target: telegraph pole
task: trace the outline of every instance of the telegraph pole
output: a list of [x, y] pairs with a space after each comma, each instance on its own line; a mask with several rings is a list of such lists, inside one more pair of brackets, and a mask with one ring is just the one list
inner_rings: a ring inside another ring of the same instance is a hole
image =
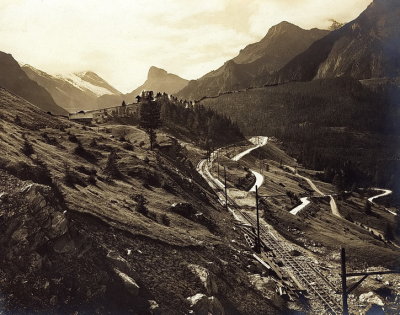
[[217, 151], [217, 176], [219, 180], [219, 151]]
[[346, 261], [345, 248], [341, 248], [341, 268], [342, 288], [342, 299], [343, 315], [348, 315], [348, 296], [346, 278]]
[[227, 188], [227, 184], [226, 173], [226, 169], [224, 165], [224, 177], [225, 193], [226, 207], [228, 210], [228, 203]]
[[[341, 247], [341, 269], [342, 291], [343, 315], [349, 315], [348, 308], [348, 295], [355, 289], [370, 275], [374, 275], [395, 274], [400, 274], [399, 270], [380, 271], [364, 272], [356, 272], [346, 273], [346, 262], [345, 249]], [[348, 289], [346, 281], [347, 277], [362, 277], [355, 283]]]
[[260, 234], [259, 216], [258, 198], [258, 189], [257, 185], [255, 186], [256, 190], [256, 208], [257, 226], [257, 238], [256, 251], [257, 253], [261, 253], [261, 249]]

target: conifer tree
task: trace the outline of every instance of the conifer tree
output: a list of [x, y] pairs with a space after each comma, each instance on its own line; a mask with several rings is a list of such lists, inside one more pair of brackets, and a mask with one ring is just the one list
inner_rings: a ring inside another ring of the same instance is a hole
[[143, 92], [139, 108], [139, 126], [145, 130], [149, 137], [151, 150], [153, 150], [153, 147], [156, 141], [156, 134], [155, 130], [161, 126], [160, 112], [161, 112], [160, 104], [153, 99], [153, 94], [152, 90], [147, 92]]

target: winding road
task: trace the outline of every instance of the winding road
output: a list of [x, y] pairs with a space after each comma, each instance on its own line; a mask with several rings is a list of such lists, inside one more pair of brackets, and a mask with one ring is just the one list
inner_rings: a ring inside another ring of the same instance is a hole
[[[341, 314], [341, 306], [335, 294], [335, 289], [328, 278], [324, 277], [318, 269], [313, 260], [305, 256], [299, 257], [294, 257], [291, 253], [294, 249], [291, 244], [274, 232], [272, 227], [263, 220], [260, 220], [260, 234], [261, 242], [267, 246], [273, 253], [277, 259], [284, 263], [282, 270], [287, 271], [291, 276], [295, 278], [295, 282], [307, 290], [311, 296], [310, 302], [314, 313], [319, 314], [326, 313], [337, 314]], [[217, 178], [213, 177], [209, 170], [217, 154], [212, 153], [210, 161], [204, 160], [200, 161], [197, 166], [197, 170], [213, 189], [217, 195], [220, 203], [227, 206], [228, 210], [232, 213], [236, 221], [241, 223], [245, 230], [250, 228], [244, 236], [251, 241], [255, 236], [253, 232], [256, 226], [256, 220], [253, 214], [248, 213], [246, 208], [238, 206], [234, 199], [228, 195], [225, 202], [224, 186]], [[238, 160], [261, 145], [258, 142], [255, 147], [249, 149], [236, 156]], [[263, 181], [263, 176], [261, 175]]]
[[[376, 199], [389, 195], [393, 193], [391, 190], [378, 188], [372, 188], [372, 190], [383, 192], [379, 194], [369, 198], [368, 199], [369, 202], [375, 205], [378, 205], [373, 201]], [[397, 216], [397, 213], [385, 207], [385, 210], [392, 214], [393, 215]]]
[[[238, 154], [231, 159], [234, 161], [238, 161], [245, 156], [250, 153], [254, 150], [267, 144], [268, 140], [268, 137], [260, 136], [256, 136], [258, 137], [253, 137], [249, 139], [249, 141], [256, 145]], [[255, 183], [248, 192], [254, 192], [256, 191], [256, 187], [258, 188], [263, 184], [264, 180], [264, 176], [261, 174], [253, 170], [250, 170], [255, 177], [256, 179]]]
[[[306, 177], [299, 174], [298, 174], [297, 170], [293, 167], [285, 165], [285, 166], [293, 172], [296, 176], [305, 180], [313, 190], [321, 196], [323, 197], [328, 196], [330, 197], [330, 205], [332, 214], [336, 216], [337, 217], [342, 218], [342, 217], [339, 211], [335, 200], [332, 195], [326, 195], [316, 186], [312, 180]], [[307, 206], [310, 202], [310, 201], [307, 196], [306, 198], [301, 198], [302, 204], [291, 210], [290, 213], [294, 214], [295, 215], [297, 214]]]

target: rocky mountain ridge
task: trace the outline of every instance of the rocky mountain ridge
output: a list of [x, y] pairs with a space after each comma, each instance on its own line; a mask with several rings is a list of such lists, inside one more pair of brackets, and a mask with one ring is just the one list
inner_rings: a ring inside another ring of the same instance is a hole
[[0, 86], [24, 98], [28, 101], [44, 110], [53, 114], [67, 115], [67, 111], [58, 106], [50, 94], [41, 86], [33, 80], [30, 79], [21, 68], [16, 60], [11, 55], [0, 51]]
[[224, 63], [224, 65], [218, 69], [210, 72], [199, 79], [190, 81], [187, 87], [186, 87], [177, 94], [181, 97], [191, 99], [198, 99], [204, 96], [213, 96], [223, 92], [237, 90], [258, 85], [258, 78], [277, 71], [295, 56], [305, 50], [316, 40], [321, 38], [330, 32], [317, 29], [306, 30], [288, 22], [281, 22], [271, 28], [263, 39], [256, 43], [251, 44], [242, 49], [236, 57]]

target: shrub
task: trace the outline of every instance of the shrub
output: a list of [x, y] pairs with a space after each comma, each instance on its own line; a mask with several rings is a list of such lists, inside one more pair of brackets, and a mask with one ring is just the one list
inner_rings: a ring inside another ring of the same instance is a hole
[[145, 197], [141, 194], [137, 194], [132, 197], [132, 198], [137, 204], [136, 203], [135, 210], [138, 212], [146, 216], [148, 215], [148, 209], [146, 205], [148, 202]]
[[75, 136], [77, 135], [71, 134], [68, 135], [68, 140], [71, 142], [75, 143], [79, 143], [80, 142], [78, 138]]
[[14, 119], [14, 123], [18, 125], [22, 125], [22, 123], [21, 119], [19, 115], [16, 115]]
[[147, 216], [148, 218], [152, 220], [157, 222], [157, 214], [153, 212], [148, 211]]
[[41, 135], [46, 143], [47, 143], [51, 145], [57, 145], [58, 143], [57, 139], [53, 137], [47, 136], [49, 135], [45, 132], [41, 134]]
[[122, 146], [125, 150], [133, 151], [133, 147], [134, 148], [132, 144], [128, 142], [124, 142]]
[[91, 174], [88, 178], [88, 183], [92, 185], [96, 185], [97, 182], [96, 177], [96, 176], [92, 174], [92, 176]]
[[63, 181], [64, 179], [65, 184], [71, 187], [75, 187], [73, 186], [78, 185], [85, 187], [87, 186], [86, 183], [82, 177], [76, 172], [69, 167], [69, 165], [65, 164], [64, 167], [64, 176]]
[[21, 150], [23, 154], [26, 154], [24, 155], [29, 156], [33, 154], [34, 152], [33, 146], [32, 145], [29, 141], [25, 139]]
[[90, 162], [95, 162], [96, 160], [96, 158], [93, 153], [85, 149], [80, 142], [79, 142], [77, 146], [74, 150], [74, 154], [75, 154], [85, 159]]
[[118, 165], [117, 161], [118, 157], [115, 151], [113, 151], [109, 154], [104, 171], [105, 174], [110, 176], [112, 178], [120, 178], [123, 176], [122, 175], [118, 167]]
[[89, 144], [90, 147], [96, 147], [98, 145], [96, 139], [94, 138], [92, 138], [91, 142]]
[[165, 226], [170, 226], [170, 221], [169, 217], [165, 214], [164, 213], [161, 217], [161, 220], [162, 224], [167, 225]]

